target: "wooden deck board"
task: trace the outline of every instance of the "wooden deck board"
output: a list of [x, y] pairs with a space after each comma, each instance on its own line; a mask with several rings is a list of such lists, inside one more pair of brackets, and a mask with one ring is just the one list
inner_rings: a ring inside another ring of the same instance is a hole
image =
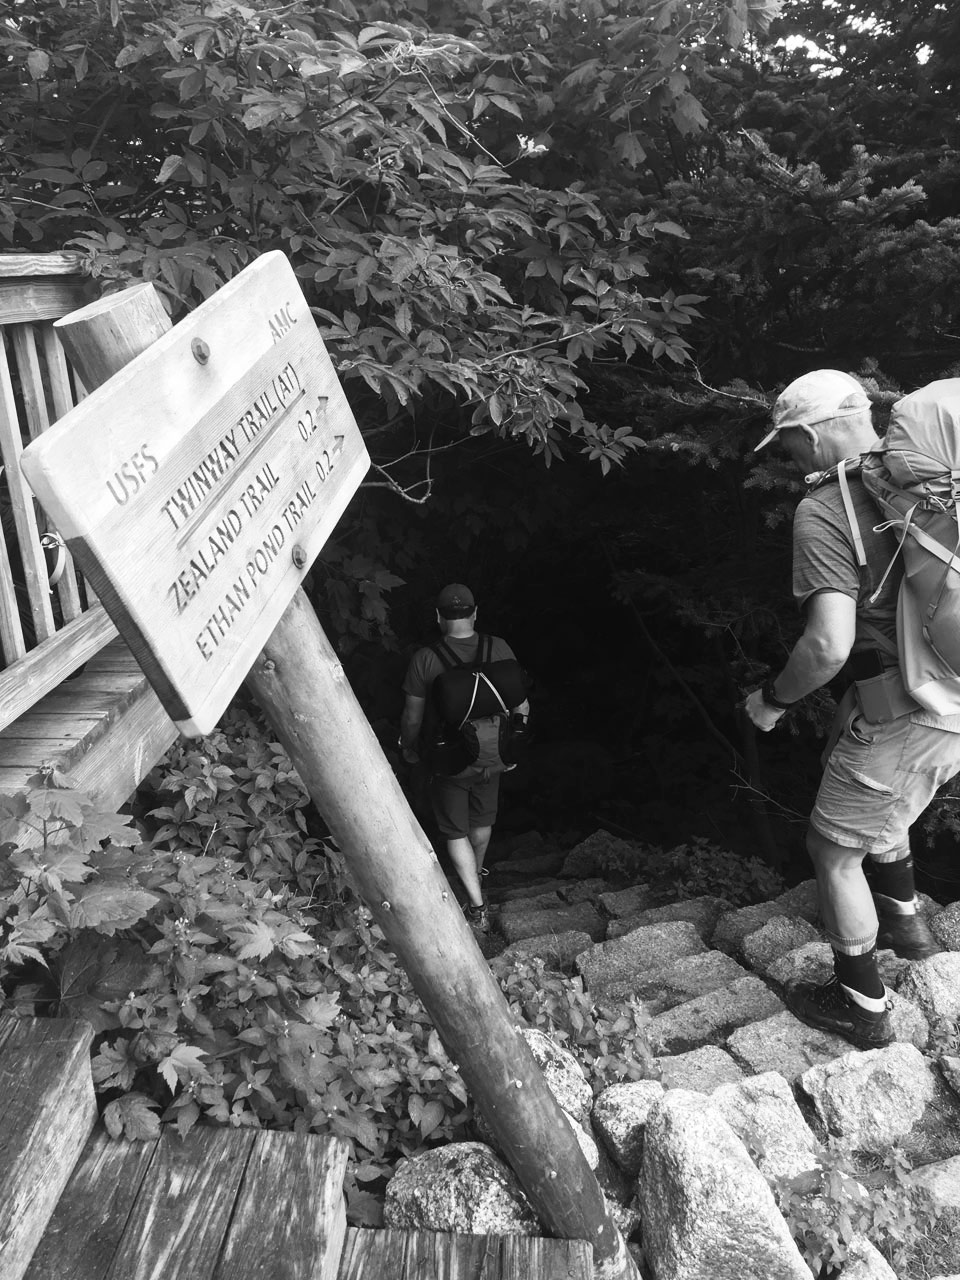
[[350, 1228], [347, 1234], [338, 1280], [422, 1280], [593, 1280], [592, 1249], [587, 1241], [558, 1240], [527, 1236], [475, 1235], [392, 1230], [369, 1230]]
[[140, 1187], [108, 1273], [101, 1277], [91, 1274], [82, 1279], [88, 1280], [172, 1280], [211, 1280], [217, 1263], [256, 1134], [251, 1130], [196, 1128], [184, 1139], [168, 1128], [163, 1132]]
[[23, 790], [42, 764], [51, 764], [70, 776], [78, 788], [88, 792], [102, 805], [115, 809], [130, 796], [146, 773], [174, 741], [178, 733], [123, 640], [116, 639], [90, 658], [81, 672], [42, 697], [36, 705], [0, 730], [0, 792]]
[[105, 1276], [116, 1254], [134, 1202], [156, 1150], [156, 1142], [129, 1143], [113, 1141], [104, 1129], [97, 1129], [89, 1140], [74, 1174], [34, 1255], [24, 1280], [89, 1280]]
[[342, 1190], [348, 1150], [342, 1140], [311, 1134], [226, 1129], [202, 1126], [183, 1140], [168, 1127], [157, 1140], [145, 1142], [112, 1141], [101, 1127], [91, 1138], [23, 1280], [336, 1280], [346, 1227]]
[[321, 1139], [316, 1135], [265, 1131], [257, 1137], [215, 1280], [336, 1280], [347, 1227], [342, 1189], [349, 1149], [338, 1139]]
[[21, 1280], [97, 1117], [89, 1059], [92, 1030], [87, 1023], [61, 1019], [23, 1019], [0, 1016], [0, 1241], [0, 1275], [5, 1280]]

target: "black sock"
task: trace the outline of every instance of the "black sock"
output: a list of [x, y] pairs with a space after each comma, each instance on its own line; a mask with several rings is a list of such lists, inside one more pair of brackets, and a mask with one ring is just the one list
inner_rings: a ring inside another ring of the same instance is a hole
[[866, 953], [859, 955], [848, 955], [834, 950], [834, 968], [836, 976], [841, 984], [871, 999], [883, 999], [885, 992], [884, 984], [879, 974], [876, 958], [876, 946]]
[[871, 861], [870, 874], [870, 883], [873, 893], [907, 904], [912, 904], [915, 895], [914, 874], [914, 864], [912, 854], [894, 862], [882, 862]]

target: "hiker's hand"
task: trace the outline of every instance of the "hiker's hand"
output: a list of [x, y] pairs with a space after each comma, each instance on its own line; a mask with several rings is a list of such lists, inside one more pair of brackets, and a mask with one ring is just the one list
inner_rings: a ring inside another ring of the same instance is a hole
[[418, 752], [413, 747], [401, 747], [401, 757], [405, 763], [412, 765], [419, 763], [420, 758]]
[[774, 728], [785, 712], [766, 703], [759, 689], [749, 694], [740, 705], [744, 713], [756, 728], [764, 732], [769, 732]]

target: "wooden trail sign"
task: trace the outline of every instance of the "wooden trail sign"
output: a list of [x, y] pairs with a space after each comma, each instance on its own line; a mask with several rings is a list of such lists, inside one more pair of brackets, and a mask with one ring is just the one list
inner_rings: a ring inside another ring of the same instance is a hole
[[[89, 396], [23, 451], [23, 472], [182, 733], [193, 736], [213, 730], [370, 466], [366, 448], [294, 273], [282, 252], [262, 256]], [[69, 324], [109, 307], [109, 297], [69, 316]]]

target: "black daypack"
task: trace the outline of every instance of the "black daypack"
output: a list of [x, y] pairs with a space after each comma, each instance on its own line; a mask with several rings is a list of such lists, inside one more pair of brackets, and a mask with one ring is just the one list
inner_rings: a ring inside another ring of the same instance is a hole
[[430, 647], [445, 668], [433, 682], [430, 691], [432, 728], [428, 736], [425, 755], [431, 773], [451, 778], [469, 770], [485, 770], [496, 774], [517, 764], [521, 739], [526, 739], [526, 731], [511, 722], [511, 710], [526, 699], [526, 683], [523, 670], [515, 659], [491, 660], [493, 642], [490, 636], [478, 635], [477, 651], [473, 661], [463, 661], [443, 640]]

